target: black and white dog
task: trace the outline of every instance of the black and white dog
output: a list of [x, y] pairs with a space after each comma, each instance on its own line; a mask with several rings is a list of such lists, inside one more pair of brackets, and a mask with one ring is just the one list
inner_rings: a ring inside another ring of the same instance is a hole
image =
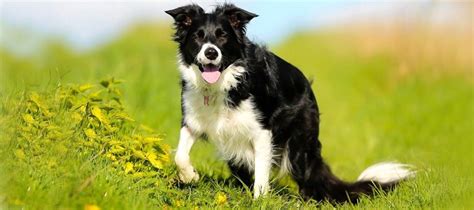
[[326, 200], [333, 202], [356, 202], [361, 194], [372, 194], [375, 187], [388, 190], [402, 180], [413, 175], [406, 165], [395, 163], [382, 163], [372, 166], [364, 171], [356, 182], [350, 183], [341, 180], [331, 173], [330, 169], [321, 156], [321, 145], [318, 138], [319, 130], [319, 113], [317, 103], [309, 82], [301, 72], [295, 67], [263, 47], [253, 43], [246, 37], [246, 24], [257, 15], [239, 8], [231, 4], [218, 5], [212, 13], [206, 13], [200, 6], [192, 4], [165, 12], [174, 18], [176, 32], [173, 39], [179, 44], [179, 59], [182, 87], [182, 125], [175, 160], [178, 167], [180, 181], [187, 183], [200, 179], [190, 162], [189, 153], [197, 138], [207, 139], [215, 144], [222, 156], [228, 163], [230, 169], [235, 177], [248, 186], [253, 186], [254, 198], [268, 193], [271, 165], [279, 166], [281, 174], [289, 173], [299, 186], [300, 193], [305, 199]]

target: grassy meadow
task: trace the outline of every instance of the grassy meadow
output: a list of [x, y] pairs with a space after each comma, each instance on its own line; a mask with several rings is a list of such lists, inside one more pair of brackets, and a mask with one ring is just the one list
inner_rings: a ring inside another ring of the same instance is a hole
[[[176, 66], [176, 46], [171, 40], [171, 26], [160, 24], [142, 24], [131, 28], [114, 40], [85, 52], [76, 52], [58, 40], [50, 40], [33, 56], [18, 56], [0, 49], [0, 177], [0, 209], [98, 209], [225, 208], [261, 208], [266, 209], [293, 208], [334, 208], [328, 203], [305, 202], [298, 196], [295, 185], [287, 178], [274, 182], [272, 192], [263, 198], [254, 201], [250, 191], [237, 188], [232, 184], [229, 171], [216, 154], [212, 145], [201, 141], [193, 148], [191, 160], [201, 176], [199, 183], [188, 185], [178, 183], [175, 169], [170, 159], [177, 144], [180, 121], [179, 75]], [[447, 209], [472, 209], [474, 205], [474, 182], [472, 174], [474, 101], [472, 53], [472, 35], [451, 37], [435, 30], [386, 32], [382, 35], [372, 33], [377, 29], [357, 28], [297, 32], [281, 43], [268, 47], [274, 52], [298, 67], [312, 80], [322, 115], [321, 136], [323, 155], [336, 174], [346, 180], [354, 180], [368, 166], [381, 161], [398, 161], [416, 166], [418, 173], [417, 177], [404, 183], [394, 191], [371, 198], [363, 198], [358, 205], [344, 204], [338, 207], [346, 209]]]

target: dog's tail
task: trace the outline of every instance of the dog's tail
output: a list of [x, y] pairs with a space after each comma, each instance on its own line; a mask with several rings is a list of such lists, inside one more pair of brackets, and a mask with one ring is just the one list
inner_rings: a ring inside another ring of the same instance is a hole
[[410, 165], [392, 162], [383, 162], [371, 166], [362, 172], [358, 178], [357, 181], [352, 183], [343, 181], [338, 178], [332, 173], [327, 165], [324, 166], [318, 177], [311, 177], [313, 183], [311, 184], [307, 182], [300, 186], [300, 192], [304, 197], [319, 200], [327, 200], [333, 203], [348, 202], [357, 203], [360, 197], [365, 195], [368, 196], [372, 195], [378, 190], [389, 191], [401, 181], [414, 176], [415, 172]]

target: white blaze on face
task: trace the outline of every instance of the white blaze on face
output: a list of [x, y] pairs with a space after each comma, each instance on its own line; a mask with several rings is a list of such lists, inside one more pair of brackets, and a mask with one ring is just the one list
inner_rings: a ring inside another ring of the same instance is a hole
[[[202, 65], [202, 69], [203, 71], [201, 74], [202, 77], [207, 83], [212, 84], [216, 83], [219, 80], [221, 73], [219, 70], [222, 57], [222, 54], [219, 48], [213, 44], [209, 43], [207, 43], [202, 46], [200, 51], [197, 56], [197, 58], [198, 62]], [[206, 50], [210, 48], [213, 48], [217, 53], [217, 57], [213, 60], [208, 59], [205, 54]]]
[[[214, 65], [219, 66], [220, 63], [222, 58], [222, 54], [219, 48], [213, 44], [209, 43], [203, 44], [197, 56], [197, 61], [203, 65], [213, 64]], [[205, 50], [209, 48], [212, 48], [216, 50], [218, 55], [216, 58], [217, 59], [212, 60], [208, 59], [205, 55]]]

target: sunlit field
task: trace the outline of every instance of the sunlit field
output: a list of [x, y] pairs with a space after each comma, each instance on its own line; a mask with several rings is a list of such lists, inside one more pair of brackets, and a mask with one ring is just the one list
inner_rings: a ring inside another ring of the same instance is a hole
[[[0, 208], [15, 209], [111, 209], [212, 208], [216, 207], [239, 208], [334, 208], [329, 202], [305, 202], [299, 196], [295, 185], [288, 177], [272, 183], [272, 193], [255, 201], [250, 190], [236, 187], [226, 165], [216, 154], [212, 145], [201, 140], [193, 149], [191, 160], [202, 177], [198, 183], [187, 185], [180, 184], [172, 161], [173, 151], [177, 144], [180, 121], [180, 93], [179, 76], [176, 63], [176, 46], [171, 40], [171, 24], [149, 24], [133, 26], [114, 41], [83, 52], [76, 52], [58, 40], [51, 40], [32, 56], [18, 56], [0, 49], [0, 124], [1, 128], [0, 153]], [[470, 209], [474, 207], [474, 183], [472, 172], [474, 101], [472, 51], [472, 32], [461, 32], [440, 28], [425, 28], [412, 25], [418, 30], [403, 30], [394, 25], [388, 30], [364, 24], [344, 29], [335, 28], [297, 32], [279, 44], [268, 46], [272, 51], [301, 69], [312, 82], [321, 112], [321, 139], [323, 146], [323, 156], [336, 174], [346, 180], [355, 180], [361, 171], [370, 165], [382, 161], [398, 161], [415, 165], [418, 176], [405, 182], [392, 192], [379, 194], [371, 198], [363, 198], [359, 204], [342, 203], [341, 208], [371, 209], [400, 208]]]

